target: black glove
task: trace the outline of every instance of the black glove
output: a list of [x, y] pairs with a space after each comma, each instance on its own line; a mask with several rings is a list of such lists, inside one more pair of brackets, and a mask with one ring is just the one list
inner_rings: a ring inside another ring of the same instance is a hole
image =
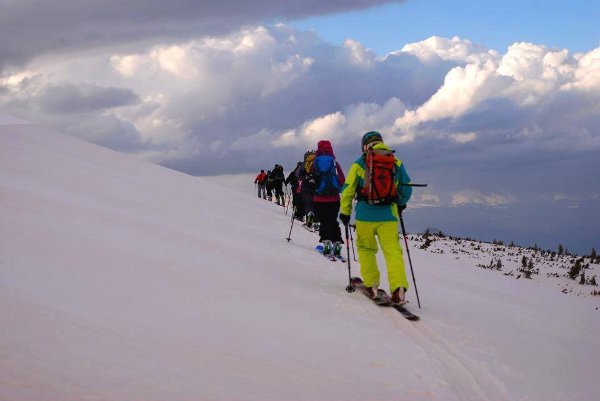
[[398, 204], [398, 210], [400, 214], [407, 208], [407, 205], [406, 204], [402, 205]]
[[345, 225], [343, 226], [348, 226], [350, 221], [350, 216], [342, 213], [340, 213], [339, 218], [342, 222]]

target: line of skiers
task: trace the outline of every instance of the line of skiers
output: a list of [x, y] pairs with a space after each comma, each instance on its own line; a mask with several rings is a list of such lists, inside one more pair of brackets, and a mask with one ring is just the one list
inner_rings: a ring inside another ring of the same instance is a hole
[[258, 193], [258, 197], [272, 202], [274, 194], [277, 205], [285, 206], [283, 187], [285, 181], [285, 177], [283, 167], [277, 163], [272, 170], [267, 171], [267, 173], [262, 169], [253, 182], [257, 185]]
[[258, 186], [258, 197], [270, 200], [274, 189], [277, 204], [284, 205], [282, 185], [291, 186], [294, 218], [304, 222], [306, 226], [318, 230], [324, 254], [341, 255], [343, 241], [338, 219], [348, 228], [354, 204], [355, 213], [356, 242], [362, 279], [370, 296], [375, 299], [380, 281], [380, 272], [375, 258], [380, 245], [385, 259], [392, 304], [401, 304], [405, 302], [405, 294], [409, 287], [403, 259], [403, 251], [398, 238], [398, 224], [400, 216], [412, 194], [411, 182], [401, 161], [394, 156], [394, 151], [385, 145], [381, 133], [374, 131], [364, 133], [361, 142], [361, 155], [351, 166], [346, 177], [334, 154], [330, 141], [324, 140], [318, 142], [316, 151], [308, 151], [287, 178], [283, 178], [283, 168], [279, 165], [267, 173], [261, 170], [254, 181]]

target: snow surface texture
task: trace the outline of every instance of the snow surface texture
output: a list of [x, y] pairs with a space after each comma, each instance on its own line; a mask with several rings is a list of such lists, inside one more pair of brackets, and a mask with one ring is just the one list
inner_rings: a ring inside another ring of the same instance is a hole
[[[452, 258], [470, 261], [473, 266], [494, 271], [508, 277], [516, 279], [533, 279], [545, 285], [553, 285], [564, 294], [572, 294], [578, 296], [596, 296], [600, 295], [600, 290], [596, 283], [600, 280], [598, 276], [600, 257], [579, 256], [570, 254], [558, 254], [552, 251], [521, 247], [513, 245], [506, 245], [499, 243], [488, 243], [465, 238], [448, 237], [442, 234], [436, 235], [423, 235], [419, 234], [410, 236], [412, 246], [427, 249], [433, 253], [450, 254]], [[569, 278], [568, 273], [577, 260], [581, 261], [582, 268], [574, 278]], [[527, 267], [522, 266], [524, 258]], [[600, 296], [597, 302], [600, 307]]]
[[358, 293], [346, 294], [347, 265], [329, 261], [315, 252], [316, 235], [295, 226], [290, 243], [286, 241], [291, 221], [282, 208], [257, 198], [252, 191], [229, 188], [154, 165], [0, 114], [0, 399], [5, 400], [391, 400], [597, 400], [600, 351], [598, 297], [569, 296], [537, 280], [516, 280], [475, 267], [449, 252], [442, 254], [410, 247], [423, 309], [418, 309], [413, 291], [409, 292], [410, 308], [422, 316], [421, 322], [408, 322], [391, 308], [378, 308]]

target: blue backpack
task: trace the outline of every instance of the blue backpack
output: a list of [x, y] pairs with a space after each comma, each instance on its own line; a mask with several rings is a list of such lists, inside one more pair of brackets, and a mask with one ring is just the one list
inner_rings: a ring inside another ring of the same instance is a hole
[[337, 174], [335, 158], [329, 155], [318, 155], [314, 161], [314, 170], [317, 177], [316, 195], [323, 196], [331, 196], [339, 194], [341, 187]]

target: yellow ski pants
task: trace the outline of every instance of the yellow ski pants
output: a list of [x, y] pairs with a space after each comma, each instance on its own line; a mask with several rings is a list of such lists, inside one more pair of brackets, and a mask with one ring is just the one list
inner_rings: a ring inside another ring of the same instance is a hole
[[403, 258], [403, 251], [399, 242], [398, 235], [398, 225], [397, 221], [372, 222], [356, 221], [356, 232], [357, 236], [356, 241], [362, 278], [366, 287], [380, 286], [380, 273], [376, 259], [376, 254], [378, 251], [377, 237], [383, 253], [386, 263], [390, 293], [401, 286], [408, 289], [408, 285]]

